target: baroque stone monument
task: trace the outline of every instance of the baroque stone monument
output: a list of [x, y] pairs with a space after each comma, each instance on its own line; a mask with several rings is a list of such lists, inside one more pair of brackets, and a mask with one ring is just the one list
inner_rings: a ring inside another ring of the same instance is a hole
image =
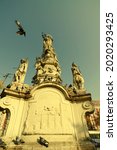
[[0, 101], [0, 142], [0, 148], [4, 147], [9, 150], [13, 149], [30, 150], [38, 150], [42, 149], [55, 150], [95, 150], [95, 146], [90, 142], [90, 138], [85, 117], [85, 113], [92, 113], [94, 110], [92, 103], [91, 94], [86, 92], [83, 75], [75, 63], [73, 63], [71, 68], [73, 76], [73, 83], [68, 86], [63, 85], [61, 77], [61, 71], [59, 63], [53, 45], [53, 39], [51, 35], [47, 34], [42, 34], [43, 42], [43, 49], [42, 56], [36, 58], [35, 67], [36, 72], [32, 80], [32, 84], [31, 86], [24, 83], [27, 71], [28, 65], [28, 59], [21, 59], [20, 64], [14, 75], [12, 82], [7, 87], [2, 90]]

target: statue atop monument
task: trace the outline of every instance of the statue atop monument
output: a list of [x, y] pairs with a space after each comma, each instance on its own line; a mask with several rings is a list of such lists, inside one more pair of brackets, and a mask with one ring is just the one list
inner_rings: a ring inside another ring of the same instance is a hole
[[14, 75], [13, 83], [14, 82], [23, 83], [24, 81], [27, 70], [28, 64], [28, 60], [26, 59], [21, 59], [20, 62], [20, 64]]
[[73, 84], [70, 84], [67, 88], [67, 84], [66, 87], [64, 88], [66, 88], [70, 96], [74, 96], [81, 95], [85, 94], [86, 92], [84, 85], [84, 79], [82, 74], [80, 70], [75, 63], [72, 63], [71, 72], [72, 70], [73, 80]]
[[52, 36], [48, 34], [43, 34], [42, 32], [43, 42], [43, 49], [46, 50], [48, 49], [51, 50], [53, 49], [53, 44], [52, 46], [53, 42], [53, 37]]
[[76, 91], [76, 93], [80, 91], [84, 91], [85, 87], [84, 89], [84, 80], [83, 76], [81, 72], [77, 66], [76, 64], [72, 63], [72, 67], [71, 67], [73, 78], [73, 86]]
[[20, 62], [19, 66], [14, 74], [14, 75], [11, 85], [10, 83], [7, 87], [11, 89], [12, 90], [17, 90], [19, 92], [28, 92], [29, 90], [29, 86], [25, 84], [24, 83], [25, 77], [27, 72], [28, 64], [28, 59], [27, 58], [25, 59], [21, 59]]

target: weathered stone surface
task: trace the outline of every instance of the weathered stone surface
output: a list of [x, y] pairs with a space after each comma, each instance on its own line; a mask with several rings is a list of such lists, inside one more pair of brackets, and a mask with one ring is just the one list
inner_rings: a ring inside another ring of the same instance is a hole
[[80, 146], [81, 150], [96, 150], [95, 146], [89, 141], [88, 140], [86, 141], [85, 139], [84, 141], [80, 141], [79, 144], [79, 148]]
[[[86, 142], [81, 143], [83, 144], [78, 145], [77, 143], [69, 142], [50, 142], [48, 147], [46, 147], [37, 143], [30, 143], [29, 145], [29, 143], [22, 145], [11, 145], [5, 150], [48, 150], [46, 149], [51, 150], [96, 150], [94, 146], [95, 145], [90, 144], [92, 143]], [[1, 147], [0, 150], [3, 150]]]
[[24, 145], [11, 146], [5, 150], [48, 150], [46, 149], [51, 150], [79, 150], [76, 144], [74, 143], [68, 142], [70, 143], [66, 142], [52, 142], [54, 143], [49, 143], [49, 146], [47, 147], [41, 145], [36, 143]]

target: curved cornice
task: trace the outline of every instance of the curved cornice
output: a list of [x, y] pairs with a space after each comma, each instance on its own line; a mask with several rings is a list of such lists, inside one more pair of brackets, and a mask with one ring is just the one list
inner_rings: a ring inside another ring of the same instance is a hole
[[32, 87], [31, 94], [33, 94], [33, 92], [39, 89], [47, 87], [55, 88], [62, 92], [66, 99], [70, 99], [70, 98], [67, 92], [63, 86], [53, 83], [45, 83], [43, 84], [42, 82], [42, 84], [34, 86], [34, 87], [33, 89]]
[[52, 83], [43, 83], [39, 85], [35, 85], [30, 92], [31, 95], [33, 95], [34, 91], [38, 90], [39, 89], [46, 88], [44, 87], [49, 87], [57, 89], [63, 93], [64, 97], [68, 100], [72, 102], [76, 102], [75, 103], [83, 101], [88, 101], [86, 100], [91, 101], [92, 100], [91, 95], [90, 93], [87, 93], [79, 95], [74, 96], [70, 96], [66, 89], [65, 90], [64, 86], [58, 84]]

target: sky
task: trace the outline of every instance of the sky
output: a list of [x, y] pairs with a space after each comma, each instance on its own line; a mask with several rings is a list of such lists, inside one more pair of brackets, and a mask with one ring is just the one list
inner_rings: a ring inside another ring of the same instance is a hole
[[[0, 0], [0, 80], [4, 79], [3, 75], [10, 73], [14, 74], [22, 58], [28, 58], [29, 62], [28, 71], [26, 76], [25, 83], [31, 85], [32, 77], [35, 75], [36, 71], [34, 67], [36, 57], [41, 56], [43, 50], [42, 47], [42, 32], [52, 35], [54, 40], [53, 45], [62, 71], [61, 76], [64, 85], [67, 84], [72, 84], [73, 80], [72, 76], [71, 67], [72, 62], [78, 65], [84, 78], [85, 82], [85, 86], [87, 93], [91, 93], [93, 100], [100, 100], [100, 36], [100, 16], [100, 4], [99, 0], [19, 0]], [[26, 37], [16, 35], [17, 27], [14, 21], [19, 20], [26, 31]], [[11, 75], [6, 79], [5, 84], [11, 83], [13, 76]]]

